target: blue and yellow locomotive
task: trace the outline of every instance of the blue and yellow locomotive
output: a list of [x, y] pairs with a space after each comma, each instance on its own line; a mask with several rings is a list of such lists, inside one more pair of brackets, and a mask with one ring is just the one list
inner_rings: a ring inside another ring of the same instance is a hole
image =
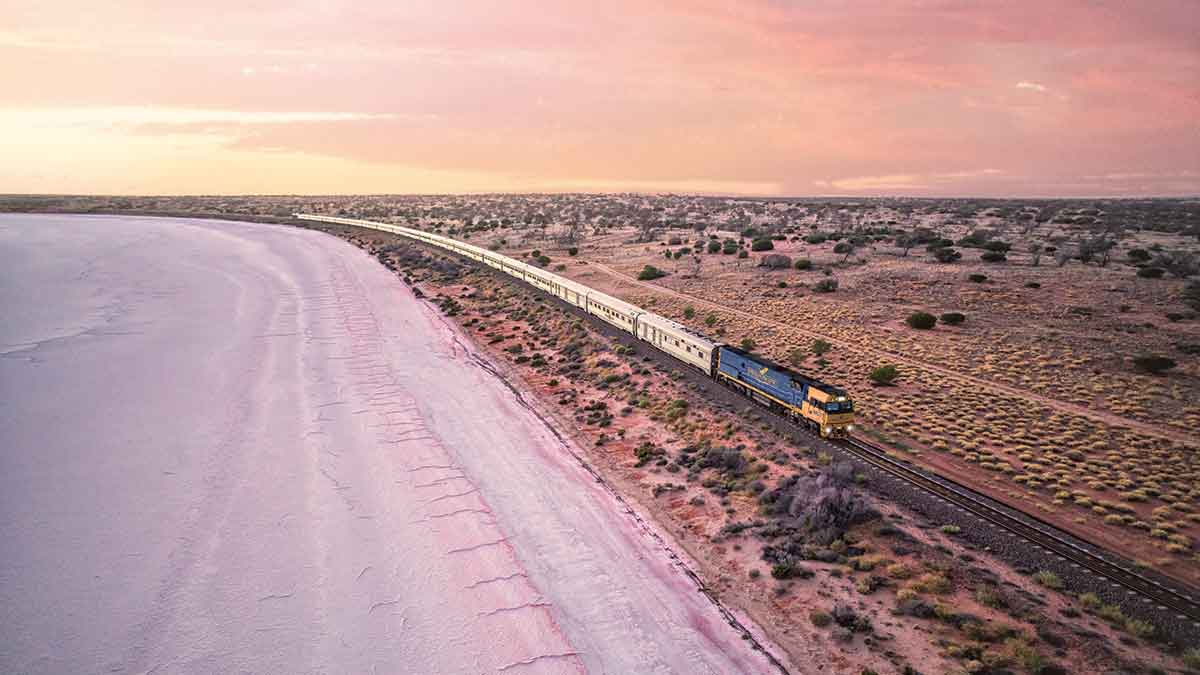
[[717, 352], [716, 377], [719, 381], [740, 391], [752, 399], [788, 417], [798, 424], [804, 424], [818, 431], [822, 437], [845, 437], [853, 430], [854, 410], [853, 402], [842, 388], [806, 378], [786, 368], [728, 345], [721, 345]]

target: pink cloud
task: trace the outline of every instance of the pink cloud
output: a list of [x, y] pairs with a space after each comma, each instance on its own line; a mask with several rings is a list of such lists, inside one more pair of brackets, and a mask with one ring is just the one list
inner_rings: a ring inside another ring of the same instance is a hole
[[[1139, 3], [871, 0], [850, 5], [832, 0], [665, 3], [511, 2], [284, 3], [219, 1], [207, 4], [96, 2], [81, 8], [23, 1], [10, 13], [19, 31], [0, 32], [0, 60], [25, 65], [0, 73], [0, 108], [53, 110], [158, 107], [167, 110], [209, 109], [279, 116], [288, 122], [224, 127], [231, 153], [280, 149], [367, 164], [382, 172], [392, 165], [525, 176], [541, 181], [645, 184], [678, 181], [777, 186], [784, 192], [806, 193], [839, 182], [865, 192], [931, 189], [952, 192], [1047, 193], [1087, 175], [1141, 173], [1146, 191], [1200, 191], [1178, 177], [1200, 168], [1200, 12], [1190, 0]], [[195, 126], [154, 123], [139, 126], [139, 134], [199, 132]], [[362, 115], [348, 120], [287, 118], [298, 111]], [[956, 175], [974, 166], [996, 167], [1004, 177]]]

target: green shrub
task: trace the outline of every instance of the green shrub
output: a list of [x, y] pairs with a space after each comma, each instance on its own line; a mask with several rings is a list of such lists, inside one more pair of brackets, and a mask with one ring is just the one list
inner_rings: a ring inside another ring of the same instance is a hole
[[569, 256], [573, 257], [577, 255], [579, 249], [576, 247], [570, 247], [567, 251]]
[[790, 563], [778, 563], [773, 566], [771, 572], [771, 576], [776, 579], [788, 579], [799, 575], [800, 572], [794, 564]]
[[756, 252], [761, 251], [773, 250], [774, 246], [772, 240], [768, 238], [761, 238], [752, 240], [751, 250]]
[[659, 269], [651, 265], [646, 265], [638, 275], [638, 280], [653, 280], [667, 275], [666, 273]]
[[705, 324], [710, 327], [716, 324], [719, 319], [715, 313], [709, 313], [705, 319]]
[[736, 241], [732, 239], [725, 239], [722, 245], [722, 255], [731, 255], [738, 252], [739, 247]]
[[968, 280], [974, 283], [982, 283], [987, 281], [988, 277], [983, 274], [971, 274], [968, 276]]
[[915, 329], [924, 330], [932, 329], [937, 324], [937, 318], [926, 312], [915, 312], [907, 317], [906, 322], [909, 326]]
[[750, 338], [745, 338], [740, 342], [741, 349], [747, 352], [752, 352], [757, 345], [756, 345], [755, 341]]
[[872, 370], [869, 375], [870, 379], [876, 383], [882, 385], [891, 385], [897, 377], [899, 373], [895, 365], [890, 364], [886, 364]]
[[813, 265], [811, 259], [797, 259], [794, 264], [795, 269], [802, 271], [811, 269]]
[[818, 356], [821, 356], [829, 352], [832, 348], [831, 343], [822, 339], [815, 339], [811, 346], [812, 353]]
[[1041, 284], [1037, 282], [1027, 282], [1024, 286], [1027, 288], [1033, 289], [1037, 289], [1041, 287]]
[[1097, 611], [1097, 615], [1109, 622], [1116, 624], [1124, 624], [1127, 618], [1119, 606], [1115, 605], [1103, 604]]
[[1088, 592], [1080, 595], [1079, 600], [1084, 609], [1090, 611], [1096, 611], [1104, 604], [1095, 593]]
[[1153, 636], [1156, 630], [1154, 625], [1146, 621], [1130, 618], [1125, 623], [1125, 628], [1128, 633], [1142, 639], [1147, 639]]
[[1151, 259], [1151, 254], [1144, 249], [1138, 248], [1134, 248], [1127, 252], [1127, 256], [1129, 260], [1136, 263], [1139, 262], [1145, 262]]
[[1200, 647], [1186, 649], [1182, 656], [1182, 660], [1187, 667], [1194, 670], [1200, 670]]
[[810, 620], [815, 627], [826, 627], [832, 623], [832, 616], [827, 612], [820, 610], [813, 610], [810, 614]]
[[1164, 274], [1164, 269], [1157, 267], [1145, 267], [1138, 269], [1136, 274], [1138, 277], [1152, 279], [1156, 279], [1161, 278]]
[[940, 263], [954, 263], [962, 257], [960, 252], [955, 249], [947, 247], [940, 247], [933, 250], [932, 252], [936, 261]]
[[816, 232], [808, 235], [804, 238], [805, 242], [812, 244], [820, 244], [826, 241], [828, 237], [825, 233]]
[[1043, 570], [1034, 574], [1032, 577], [1035, 582], [1043, 586], [1051, 589], [1058, 590], [1063, 588], [1063, 583], [1060, 577], [1052, 571]]
[[739, 259], [743, 259], [748, 258], [749, 254], [747, 253], [749, 252], [744, 249], [742, 249], [738, 251], [737, 256]]
[[1151, 374], [1159, 374], [1168, 370], [1175, 368], [1177, 364], [1174, 360], [1164, 356], [1158, 355], [1141, 355], [1133, 358], [1134, 365], [1139, 371]]
[[688, 306], [684, 308], [683, 313], [684, 318], [689, 320], [695, 317], [695, 310], [692, 306]]
[[994, 263], [1005, 262], [1007, 259], [1005, 253], [996, 251], [985, 251], [980, 257], [981, 261]]
[[714, 254], [720, 251], [722, 247], [721, 246], [720, 242], [714, 240], [710, 240], [707, 245], [706, 249], [709, 254]]
[[964, 314], [956, 312], [948, 312], [940, 315], [939, 319], [943, 324], [952, 325], [957, 325], [963, 323], [966, 318]]

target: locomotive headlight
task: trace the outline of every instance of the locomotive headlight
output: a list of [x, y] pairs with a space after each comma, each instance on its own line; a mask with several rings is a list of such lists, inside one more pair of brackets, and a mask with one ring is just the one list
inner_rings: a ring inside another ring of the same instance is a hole
[[851, 433], [854, 429], [854, 425], [849, 423], [846, 427], [846, 431]]
[[845, 396], [841, 396], [836, 399], [839, 402], [847, 400]]
[[827, 434], [831, 432], [832, 430], [832, 428], [828, 426], [824, 427], [824, 432]]

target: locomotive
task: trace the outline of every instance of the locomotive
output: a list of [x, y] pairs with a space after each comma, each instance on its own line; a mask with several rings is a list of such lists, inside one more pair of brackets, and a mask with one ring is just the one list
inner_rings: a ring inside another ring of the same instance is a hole
[[560, 299], [654, 347], [722, 384], [783, 415], [796, 424], [807, 426], [825, 438], [846, 437], [854, 428], [854, 403], [844, 389], [805, 377], [789, 369], [742, 350], [707, 338], [668, 318], [656, 314], [538, 267], [492, 251], [447, 237], [404, 226], [340, 217], [294, 214], [297, 219], [357, 226], [392, 233], [446, 249], [508, 274]]

